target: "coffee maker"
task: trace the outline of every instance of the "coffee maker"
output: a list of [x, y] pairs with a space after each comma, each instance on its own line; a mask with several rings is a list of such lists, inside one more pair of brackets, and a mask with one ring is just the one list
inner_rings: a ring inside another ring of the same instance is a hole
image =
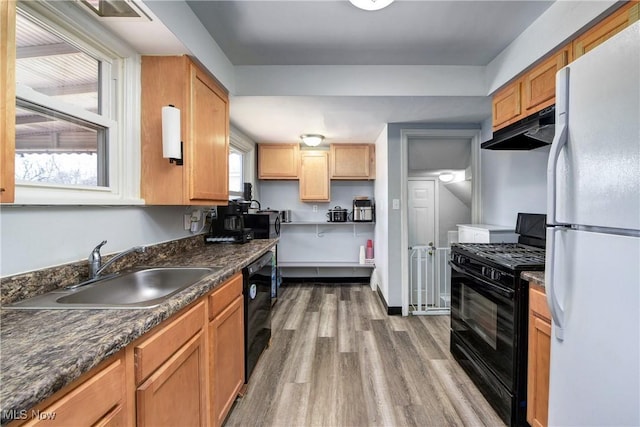
[[217, 206], [217, 214], [211, 221], [209, 231], [205, 236], [205, 243], [245, 243], [253, 239], [253, 231], [249, 228], [245, 227], [243, 211], [243, 207], [237, 201], [230, 201], [228, 206]]
[[372, 200], [365, 197], [356, 197], [353, 201], [353, 222], [373, 222], [375, 217], [374, 212], [374, 206]]

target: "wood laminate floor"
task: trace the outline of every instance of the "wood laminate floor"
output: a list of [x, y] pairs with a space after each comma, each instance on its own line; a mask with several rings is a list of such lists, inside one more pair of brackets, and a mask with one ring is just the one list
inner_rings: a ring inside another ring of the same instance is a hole
[[366, 284], [314, 284], [304, 283], [284, 286], [273, 311], [271, 345], [262, 355], [252, 375], [245, 396], [237, 400], [226, 422], [226, 426], [497, 426], [505, 426], [471, 381], [453, 359], [449, 351], [449, 316], [388, 316], [375, 292]]

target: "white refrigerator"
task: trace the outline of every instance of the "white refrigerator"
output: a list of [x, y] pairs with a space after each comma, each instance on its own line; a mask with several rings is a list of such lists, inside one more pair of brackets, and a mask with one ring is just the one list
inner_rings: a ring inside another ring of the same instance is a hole
[[549, 405], [549, 426], [640, 426], [640, 23], [636, 23], [559, 71], [557, 75], [556, 100], [556, 134], [550, 150], [547, 179], [548, 191], [547, 210], [546, 293], [552, 316]]

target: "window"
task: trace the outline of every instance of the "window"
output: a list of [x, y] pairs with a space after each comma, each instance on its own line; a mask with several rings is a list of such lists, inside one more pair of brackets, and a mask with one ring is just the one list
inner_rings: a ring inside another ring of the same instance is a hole
[[229, 154], [229, 196], [243, 196], [244, 179], [243, 170], [244, 156], [243, 152], [233, 147], [230, 147]]
[[16, 16], [16, 83], [20, 90], [16, 110], [16, 182], [24, 181], [54, 184], [108, 186], [108, 177], [105, 170], [108, 160], [106, 146], [109, 127], [100, 117], [104, 101], [100, 83], [101, 77], [109, 72], [107, 64], [89, 55], [21, 13]]
[[244, 196], [244, 184], [249, 183], [253, 184], [252, 193], [252, 198], [257, 199], [257, 189], [255, 186], [256, 167], [255, 148], [255, 143], [231, 125], [230, 132], [229, 165], [229, 200]]
[[88, 203], [139, 203], [139, 183], [130, 182], [139, 176], [139, 144], [123, 144], [124, 139], [138, 141], [139, 122], [131, 119], [139, 107], [136, 92], [139, 82], [131, 80], [140, 76], [135, 64], [137, 55], [112, 35], [107, 35], [106, 30], [74, 2], [24, 2], [18, 4], [16, 20], [16, 122], [15, 159], [16, 203]]

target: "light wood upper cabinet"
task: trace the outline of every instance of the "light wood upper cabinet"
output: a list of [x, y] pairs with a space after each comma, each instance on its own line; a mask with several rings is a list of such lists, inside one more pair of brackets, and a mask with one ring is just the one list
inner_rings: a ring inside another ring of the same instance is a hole
[[568, 64], [570, 45], [567, 45], [528, 71], [524, 75], [495, 94], [493, 98], [493, 130], [495, 131], [555, 104], [555, 77], [558, 70]]
[[576, 59], [583, 55], [613, 36], [640, 18], [640, 4], [637, 0], [628, 2], [613, 13], [601, 21], [574, 40], [572, 44], [573, 50], [573, 59]]
[[330, 144], [330, 178], [338, 180], [363, 180], [375, 178], [375, 146], [371, 144]]
[[15, 121], [16, 107], [15, 90], [16, 84], [15, 80], [16, 44], [16, 2], [1, 0], [0, 5], [0, 38], [2, 42], [0, 46], [0, 85], [1, 89], [0, 94], [0, 203], [13, 203], [15, 191]]
[[258, 171], [259, 179], [276, 179], [280, 180], [299, 179], [299, 167], [300, 163], [299, 144], [259, 144], [258, 149]]
[[532, 427], [542, 427], [547, 425], [548, 417], [549, 384], [550, 362], [551, 328], [551, 316], [547, 304], [544, 288], [530, 284], [529, 293], [530, 298], [529, 307], [528, 357], [527, 402], [527, 420]]
[[211, 422], [214, 427], [218, 427], [222, 425], [234, 402], [245, 382], [244, 331], [244, 302], [242, 292], [242, 274], [238, 274], [226, 283], [215, 290], [209, 297], [209, 337], [211, 400]]
[[555, 76], [558, 70], [600, 44], [640, 18], [640, 3], [635, 0], [628, 2], [568, 44], [521, 75], [513, 82], [496, 92], [493, 97], [493, 128], [494, 132], [554, 104], [555, 100]]
[[[142, 166], [141, 171], [141, 194], [147, 204], [186, 205], [228, 204], [229, 105], [227, 93], [219, 87], [213, 78], [185, 56], [143, 56], [142, 60], [141, 137]], [[184, 145], [184, 166], [171, 165], [162, 155], [162, 125], [161, 108], [170, 104], [181, 110], [181, 134]]]
[[42, 417], [29, 420], [23, 425], [30, 426], [113, 426], [124, 426], [129, 424], [131, 404], [127, 402], [125, 379], [125, 353], [123, 350], [119, 355], [95, 369], [95, 373], [64, 389], [61, 396], [53, 395], [53, 403], [39, 407], [34, 411], [28, 411], [29, 416], [39, 412]]
[[300, 154], [301, 161], [299, 189], [301, 201], [330, 201], [329, 158], [329, 152], [325, 151], [306, 150], [302, 150]]
[[492, 108], [493, 112], [493, 130], [495, 131], [516, 121], [522, 117], [522, 111], [521, 92], [522, 82], [520, 78], [519, 80], [509, 85], [502, 89], [493, 96]]
[[523, 109], [523, 114], [527, 116], [555, 104], [556, 73], [559, 69], [567, 65], [569, 56], [570, 46], [567, 46], [562, 49], [527, 72], [522, 79]]

